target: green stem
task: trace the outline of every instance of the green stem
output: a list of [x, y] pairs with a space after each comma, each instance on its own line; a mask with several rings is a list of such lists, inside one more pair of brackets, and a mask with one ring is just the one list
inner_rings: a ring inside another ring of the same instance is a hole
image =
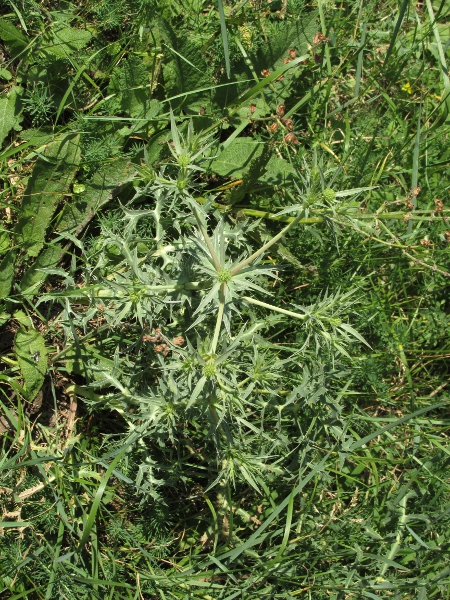
[[280, 232], [258, 250], [231, 270], [231, 275], [234, 276], [273, 245], [277, 243], [286, 233], [298, 223], [300, 222], [304, 214], [303, 210], [299, 215]]
[[[318, 6], [321, 25], [322, 34], [326, 37], [326, 32], [327, 34], [326, 28], [325, 17], [322, 4], [322, 0], [318, 0]], [[330, 79], [332, 76], [332, 69], [330, 53], [329, 44], [327, 41], [325, 44], [325, 53], [327, 68], [327, 74]]]
[[216, 323], [214, 335], [211, 345], [211, 354], [215, 354], [217, 347], [223, 318], [225, 303], [225, 295], [226, 283], [222, 283], [220, 287], [219, 294], [219, 306]]
[[[98, 299], [124, 299], [127, 295], [125, 291], [119, 290], [115, 291], [110, 288], [102, 287], [91, 287], [71, 291], [67, 293], [62, 292], [58, 297], [68, 297], [77, 300], [78, 303], [85, 304], [89, 302], [88, 294], [92, 291], [92, 297]], [[188, 282], [177, 284], [156, 285], [152, 286], [147, 285], [143, 287], [147, 293], [153, 292], [157, 293], [162, 292], [194, 291], [208, 289], [211, 283], [199, 281], [201, 282]]]
[[[170, 292], [174, 291], [193, 290], [200, 290], [208, 288], [208, 282], [186, 282], [181, 284], [176, 284], [152, 285], [154, 286], [146, 285], [142, 287], [148, 292], [162, 292], [166, 291]], [[115, 293], [111, 290], [107, 288], [99, 288], [93, 295], [97, 298], [121, 298], [125, 296], [125, 292], [121, 292]]]
[[[238, 207], [234, 206], [233, 209], [245, 215], [252, 216], [259, 218], [264, 218], [276, 221], [288, 223], [292, 223], [295, 219], [295, 217], [280, 216], [276, 214], [261, 210], [244, 208], [242, 210]], [[305, 223], [322, 223], [324, 219], [321, 217], [310, 217], [308, 218], [303, 218], [298, 222]]]
[[307, 318], [308, 315], [304, 314], [297, 313], [284, 309], [278, 307], [258, 300], [248, 297], [243, 297], [241, 298], [249, 303], [269, 309], [280, 313], [289, 316], [303, 320]]
[[[279, 222], [292, 223], [296, 217], [280, 216], [274, 213], [260, 209], [249, 208], [238, 205], [224, 205], [213, 201], [212, 206], [222, 212], [226, 212], [232, 210], [237, 213], [254, 217], [268, 219]], [[403, 220], [408, 212], [402, 211], [390, 212], [375, 214], [377, 213], [363, 213], [360, 211], [357, 218], [362, 220], [379, 219], [388, 219]], [[417, 210], [414, 215], [409, 216], [413, 220], [421, 220], [432, 217], [433, 210]], [[321, 223], [325, 220], [320, 216], [314, 216], [300, 219], [299, 223]], [[206, 199], [202, 197], [196, 197], [195, 200], [200, 205], [205, 204]], [[450, 210], [444, 209], [442, 214], [446, 217]], [[316, 214], [322, 211], [314, 211]], [[155, 252], [152, 256], [157, 256]]]
[[[398, 527], [395, 541], [392, 545], [386, 560], [392, 561], [395, 557], [400, 547], [404, 529], [407, 519], [406, 506], [407, 500], [415, 495], [414, 492], [410, 492], [405, 494], [399, 502], [400, 513], [400, 517], [398, 523]], [[387, 562], [383, 566], [380, 573], [381, 577], [383, 577], [387, 570], [389, 566]]]

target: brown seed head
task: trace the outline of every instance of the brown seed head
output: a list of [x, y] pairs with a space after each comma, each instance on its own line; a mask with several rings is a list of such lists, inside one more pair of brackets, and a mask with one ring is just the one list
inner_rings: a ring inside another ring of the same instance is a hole
[[418, 196], [421, 190], [421, 187], [414, 187], [416, 188], [411, 188], [409, 195], [409, 198], [414, 198]]
[[289, 133], [285, 135], [283, 139], [286, 143], [298, 144], [299, 143], [297, 138], [293, 133]]
[[313, 40], [313, 45], [317, 45], [321, 43], [324, 43], [329, 41], [329, 38], [327, 38], [320, 32], [318, 32], [314, 35]]
[[166, 344], [159, 344], [154, 348], [157, 353], [161, 353], [164, 355], [162, 356], [167, 356], [170, 350], [169, 346]]
[[276, 114], [281, 117], [285, 114], [285, 105], [283, 104], [278, 104], [276, 108]]
[[438, 213], [442, 213], [443, 211], [443, 201], [439, 199], [435, 199], [435, 211]]

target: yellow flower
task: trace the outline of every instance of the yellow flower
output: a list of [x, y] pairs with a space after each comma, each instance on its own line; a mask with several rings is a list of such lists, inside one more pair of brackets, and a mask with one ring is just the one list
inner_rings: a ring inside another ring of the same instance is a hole
[[412, 89], [410, 84], [408, 80], [402, 87], [401, 90], [411, 95], [412, 93]]

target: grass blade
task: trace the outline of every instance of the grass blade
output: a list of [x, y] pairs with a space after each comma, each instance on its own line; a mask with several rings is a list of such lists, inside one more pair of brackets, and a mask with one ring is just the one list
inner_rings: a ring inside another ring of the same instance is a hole
[[400, 29], [406, 12], [408, 8], [409, 4], [409, 0], [404, 0], [400, 8], [399, 14], [397, 20], [391, 39], [390, 44], [382, 67], [386, 67], [394, 46]]
[[225, 56], [225, 60], [226, 70], [228, 78], [230, 78], [231, 72], [230, 60], [228, 42], [227, 31], [224, 11], [223, 4], [222, 0], [218, 0], [218, 6], [220, 22], [223, 47]]

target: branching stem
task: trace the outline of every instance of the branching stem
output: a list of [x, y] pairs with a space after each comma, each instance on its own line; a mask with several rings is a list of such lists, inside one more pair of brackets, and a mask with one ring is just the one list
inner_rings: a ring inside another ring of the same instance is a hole
[[281, 308], [249, 297], [241, 298], [249, 303], [269, 309], [280, 313], [289, 316], [303, 320], [307, 318], [308, 315], [298, 313]]

